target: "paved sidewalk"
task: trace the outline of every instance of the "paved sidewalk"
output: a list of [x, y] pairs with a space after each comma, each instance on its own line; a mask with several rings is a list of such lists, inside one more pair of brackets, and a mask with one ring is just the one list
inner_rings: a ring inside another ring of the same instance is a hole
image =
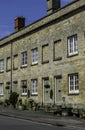
[[85, 130], [85, 120], [74, 117], [63, 117], [55, 115], [54, 115], [51, 113], [42, 112], [36, 111], [25, 111], [27, 110], [21, 111], [23, 110], [19, 111], [21, 110], [10, 109], [4, 108], [0, 108], [0, 115], [12, 117], [17, 118], [28, 120], [36, 122], [44, 123], [53, 125], [61, 127], [67, 127], [79, 130]]

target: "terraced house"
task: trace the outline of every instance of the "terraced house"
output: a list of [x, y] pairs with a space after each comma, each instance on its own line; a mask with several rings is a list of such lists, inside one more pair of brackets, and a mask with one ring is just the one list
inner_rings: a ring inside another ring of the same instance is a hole
[[33, 99], [37, 102], [43, 104], [61, 104], [64, 102], [72, 104], [85, 104], [85, 0], [75, 0], [69, 4], [64, 7], [60, 8], [60, 0], [47, 0], [47, 16], [25, 27], [25, 17], [17, 17], [15, 20], [15, 32], [8, 36], [0, 40], [0, 100], [8, 99], [10, 92], [15, 92], [19, 93], [19, 98], [23, 100], [28, 99]]

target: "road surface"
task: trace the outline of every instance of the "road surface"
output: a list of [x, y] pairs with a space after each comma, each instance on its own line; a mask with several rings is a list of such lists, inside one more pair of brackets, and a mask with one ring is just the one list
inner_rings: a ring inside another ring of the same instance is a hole
[[34, 122], [27, 120], [19, 119], [10, 117], [0, 116], [0, 130], [72, 130], [70, 128], [66, 128], [63, 126], [53, 126], [49, 124], [40, 123]]

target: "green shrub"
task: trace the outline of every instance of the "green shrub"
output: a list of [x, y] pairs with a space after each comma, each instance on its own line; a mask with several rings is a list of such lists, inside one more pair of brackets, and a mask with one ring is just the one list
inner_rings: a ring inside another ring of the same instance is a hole
[[12, 104], [13, 107], [16, 108], [16, 105], [18, 100], [19, 94], [15, 93], [17, 92], [12, 92], [9, 98], [10, 104]]
[[3, 105], [3, 101], [0, 101], [0, 105]]
[[9, 106], [10, 105], [10, 101], [7, 99], [6, 98], [4, 102], [6, 106]]
[[30, 107], [29, 104], [28, 100], [25, 100], [23, 104], [24, 105], [22, 105], [24, 110], [29, 110]]

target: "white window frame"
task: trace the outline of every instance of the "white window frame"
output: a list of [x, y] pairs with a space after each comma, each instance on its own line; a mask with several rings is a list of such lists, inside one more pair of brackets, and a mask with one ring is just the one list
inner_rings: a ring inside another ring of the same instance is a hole
[[78, 41], [77, 34], [74, 35], [69, 37], [68, 38], [68, 54], [69, 56], [78, 54]]
[[79, 78], [78, 74], [70, 74], [69, 77], [69, 94], [79, 94]]
[[3, 59], [1, 60], [0, 61], [0, 72], [4, 72], [4, 59]]
[[22, 53], [22, 61], [21, 65], [22, 67], [27, 66], [27, 51], [23, 52]]
[[27, 95], [27, 87], [22, 87], [25, 85], [27, 86], [27, 80], [22, 80], [21, 83], [22, 91], [22, 95]]
[[4, 94], [4, 84], [2, 83], [0, 83], [0, 96], [3, 96]]
[[38, 83], [37, 79], [32, 79], [31, 82], [31, 91], [32, 95], [38, 95]]
[[32, 65], [39, 63], [38, 62], [38, 48], [34, 48], [33, 50], [32, 48]]

